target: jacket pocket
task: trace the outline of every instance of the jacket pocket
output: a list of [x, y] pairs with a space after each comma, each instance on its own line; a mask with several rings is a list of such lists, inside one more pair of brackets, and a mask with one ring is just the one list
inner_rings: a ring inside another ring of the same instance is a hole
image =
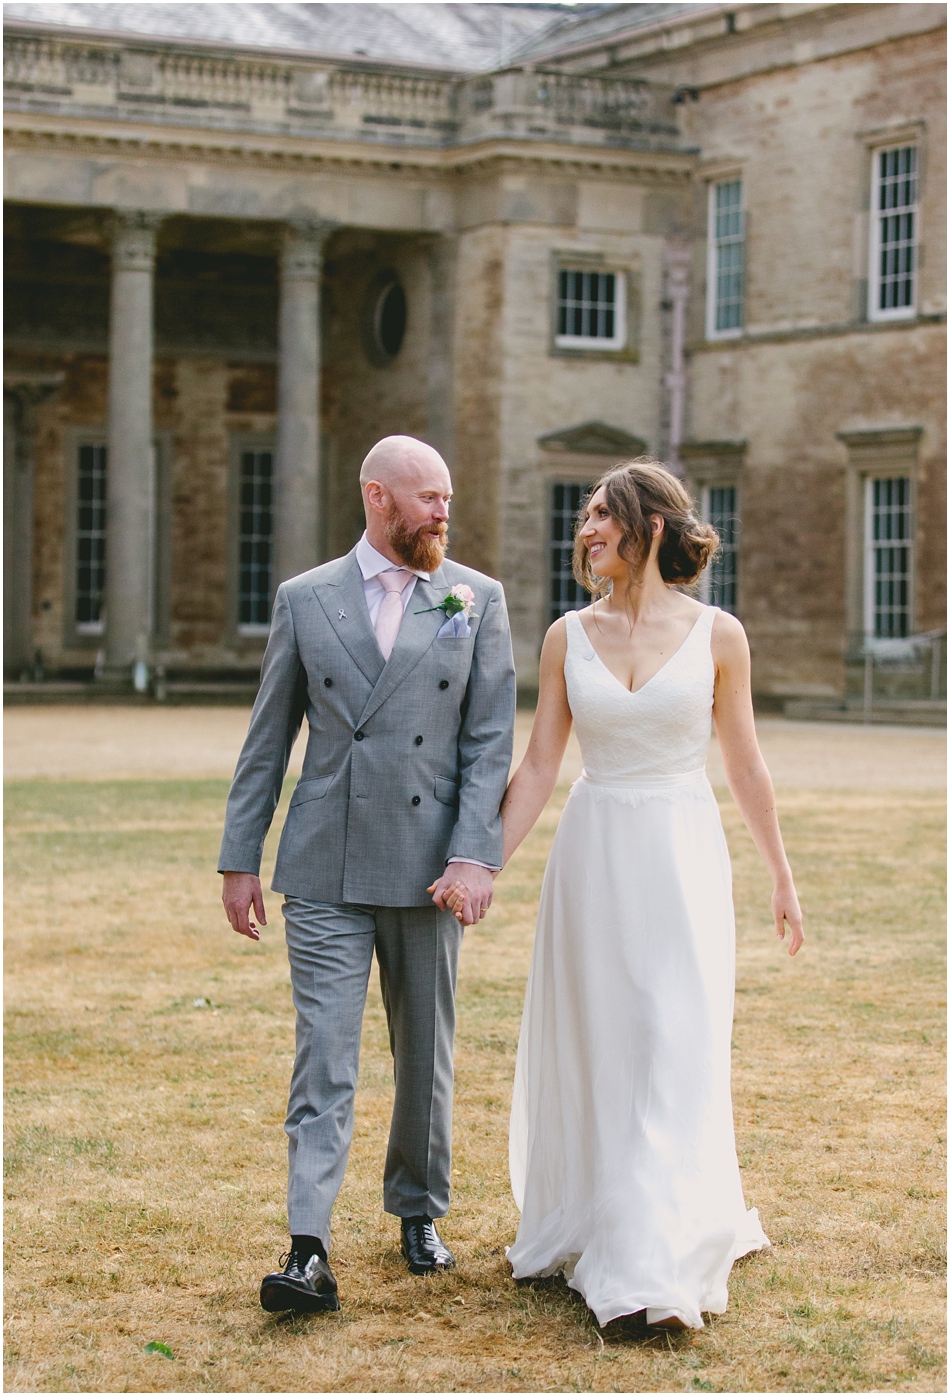
[[333, 774], [326, 776], [299, 780], [290, 801], [290, 809], [303, 803], [323, 798], [327, 793], [335, 777]]
[[445, 777], [436, 776], [434, 786], [434, 792], [436, 800], [451, 807], [457, 807], [459, 802], [459, 784], [457, 780]]

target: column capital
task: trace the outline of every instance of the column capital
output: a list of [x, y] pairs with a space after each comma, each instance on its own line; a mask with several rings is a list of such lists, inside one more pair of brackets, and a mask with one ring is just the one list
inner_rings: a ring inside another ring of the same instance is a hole
[[151, 271], [154, 263], [157, 230], [165, 215], [149, 211], [132, 209], [115, 209], [111, 222], [113, 267], [117, 269], [132, 271]]
[[286, 221], [284, 227], [280, 263], [282, 280], [318, 280], [321, 274], [324, 248], [329, 237], [339, 225], [332, 221], [306, 218], [294, 218]]
[[4, 375], [3, 385], [5, 394], [13, 399], [16, 403], [20, 421], [20, 429], [29, 433], [35, 431], [36, 422], [35, 409], [61, 386], [65, 378], [65, 372], [41, 373], [24, 373], [12, 372]]

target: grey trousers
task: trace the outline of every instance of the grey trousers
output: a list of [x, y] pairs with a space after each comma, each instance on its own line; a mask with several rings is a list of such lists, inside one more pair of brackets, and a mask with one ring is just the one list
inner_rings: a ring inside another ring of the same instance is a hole
[[395, 908], [323, 903], [287, 896], [283, 906], [296, 1020], [296, 1053], [285, 1127], [289, 1142], [288, 1216], [291, 1235], [317, 1236], [329, 1251], [331, 1210], [342, 1183], [353, 1131], [353, 1105], [358, 1073], [360, 1036], [368, 979], [375, 950], [394, 1060], [395, 1100], [384, 1173], [384, 1209], [395, 1216], [443, 1216], [448, 1210], [450, 1193], [455, 993], [462, 929], [453, 914], [430, 907]]

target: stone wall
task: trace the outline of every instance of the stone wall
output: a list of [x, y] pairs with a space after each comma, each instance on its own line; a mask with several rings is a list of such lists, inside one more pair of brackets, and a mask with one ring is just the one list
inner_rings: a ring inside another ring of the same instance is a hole
[[[751, 636], [756, 689], [763, 695], [833, 695], [844, 691], [843, 655], [853, 617], [848, 615], [849, 567], [861, 546], [847, 501], [848, 453], [837, 433], [911, 426], [922, 428], [917, 457], [917, 573], [915, 629], [945, 625], [945, 564], [943, 556], [945, 291], [943, 102], [945, 58], [938, 34], [916, 34], [804, 64], [790, 64], [706, 87], [684, 109], [684, 123], [703, 144], [696, 184], [688, 433], [692, 440], [746, 442], [741, 490], [740, 614]], [[923, 161], [919, 321], [867, 324], [868, 235], [872, 151], [876, 142], [919, 141]], [[741, 174], [747, 218], [746, 324], [741, 338], [710, 343], [705, 340], [705, 246], [707, 181]]]
[[[430, 270], [426, 246], [419, 240], [353, 230], [338, 233], [328, 247], [324, 281], [325, 298], [321, 428], [326, 456], [326, 556], [333, 557], [349, 551], [362, 532], [364, 522], [358, 475], [363, 458], [376, 441], [388, 434], [405, 434], [427, 439], [428, 425], [426, 385], [431, 335]], [[373, 352], [370, 318], [388, 273], [396, 276], [405, 290], [407, 309], [405, 335], [398, 354], [388, 363]]]
[[[658, 311], [662, 293], [662, 241], [644, 235], [641, 227], [610, 231], [609, 220], [620, 221], [607, 200], [605, 210], [589, 199], [586, 215], [595, 226], [550, 228], [523, 225], [506, 231], [504, 241], [504, 303], [501, 315], [502, 385], [497, 569], [508, 593], [519, 678], [528, 687], [535, 681], [541, 642], [550, 620], [548, 578], [549, 488], [553, 478], [560, 475], [560, 461], [539, 449], [539, 437], [597, 419], [657, 446], [662, 369]], [[628, 281], [632, 310], [627, 351], [613, 356], [589, 349], [567, 353], [552, 346], [552, 310], [555, 298], [556, 266], [561, 262], [623, 271]], [[604, 463], [594, 461], [591, 479]]]
[[494, 225], [468, 231], [459, 237], [455, 270], [454, 394], [453, 527], [452, 555], [459, 561], [496, 576], [500, 571], [498, 470], [501, 452], [503, 370], [503, 316], [505, 300], [505, 239], [503, 230]]

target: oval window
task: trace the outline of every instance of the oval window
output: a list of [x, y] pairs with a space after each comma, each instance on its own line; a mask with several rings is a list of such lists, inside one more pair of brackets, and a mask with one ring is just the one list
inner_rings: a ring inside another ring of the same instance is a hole
[[382, 291], [377, 305], [376, 324], [377, 340], [384, 354], [389, 358], [394, 358], [400, 350], [406, 330], [407, 311], [406, 296], [403, 288], [399, 282], [392, 282]]

